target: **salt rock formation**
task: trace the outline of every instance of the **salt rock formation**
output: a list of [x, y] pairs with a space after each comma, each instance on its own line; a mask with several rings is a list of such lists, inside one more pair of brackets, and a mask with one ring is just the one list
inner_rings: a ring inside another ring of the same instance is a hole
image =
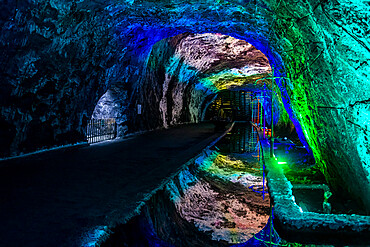
[[[369, 209], [370, 201], [370, 166], [369, 121], [370, 107], [369, 74], [370, 46], [368, 42], [370, 34], [369, 27], [370, 5], [365, 1], [343, 0], [334, 1], [299, 0], [294, 2], [269, 0], [191, 1], [102, 1], [28, 0], [21, 4], [16, 1], [4, 1], [0, 15], [1, 82], [0, 87], [0, 153], [2, 157], [31, 151], [40, 148], [83, 141], [86, 122], [91, 116], [98, 101], [109, 88], [116, 84], [125, 84], [129, 102], [121, 112], [128, 118], [127, 125], [129, 130], [147, 129], [179, 123], [185, 121], [197, 121], [197, 106], [207, 98], [179, 84], [170, 82], [176, 77], [176, 82], [199, 73], [214, 73], [223, 66], [214, 65], [214, 69], [203, 67], [211, 61], [193, 64], [193, 72], [181, 65], [172, 70], [165, 64], [160, 68], [162, 72], [152, 78], [150, 65], [159, 64], [177, 52], [171, 49], [163, 50], [172, 54], [160, 54], [160, 46], [169, 46], [164, 42], [155, 44], [163, 39], [186, 33], [219, 33], [247, 41], [265, 54], [274, 70], [274, 76], [282, 78], [276, 81], [284, 105], [297, 130], [304, 145], [312, 151], [328, 182], [338, 189], [359, 200]], [[143, 105], [143, 112], [151, 113], [136, 117], [136, 106], [139, 102]], [[174, 102], [162, 96], [174, 92]], [[185, 105], [189, 110], [178, 112]], [[168, 89], [162, 85], [171, 85], [175, 87]], [[194, 88], [203, 86], [194, 82]], [[190, 95], [184, 98], [181, 94]]]

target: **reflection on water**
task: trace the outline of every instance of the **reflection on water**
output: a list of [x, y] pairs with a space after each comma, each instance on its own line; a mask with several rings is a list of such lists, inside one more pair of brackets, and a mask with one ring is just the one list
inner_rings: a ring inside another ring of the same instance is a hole
[[258, 151], [259, 154], [259, 147], [258, 143], [259, 141], [257, 132], [255, 128], [249, 124], [238, 124], [233, 127], [232, 132], [230, 132], [221, 140], [216, 145], [220, 152], [225, 153], [252, 153]]
[[269, 218], [270, 207], [270, 203], [260, 163], [260, 152], [257, 132], [253, 129], [251, 125], [235, 125], [231, 133], [221, 140], [217, 145], [208, 155], [197, 160], [198, 178], [194, 184], [186, 190], [181, 198], [175, 202], [180, 214], [187, 220], [194, 223], [201, 231], [207, 231], [212, 233], [212, 239], [217, 240], [223, 240], [229, 243], [239, 243], [246, 242], [265, 227]]
[[[224, 138], [210, 150], [206, 150], [194, 163], [186, 167], [159, 190], [146, 202], [140, 214], [121, 227], [118, 240], [126, 246], [183, 246], [264, 246], [269, 241], [273, 241], [274, 245], [280, 242], [279, 237], [272, 227], [270, 239], [270, 202], [263, 173], [257, 135], [250, 125], [235, 125], [233, 131]], [[105, 246], [113, 246], [116, 239], [112, 238]]]

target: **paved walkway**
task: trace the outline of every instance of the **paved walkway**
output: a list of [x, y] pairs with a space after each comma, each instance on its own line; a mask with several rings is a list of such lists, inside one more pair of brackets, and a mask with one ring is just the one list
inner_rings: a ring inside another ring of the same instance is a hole
[[0, 162], [0, 246], [8, 247], [17, 246], [25, 247], [32, 246], [81, 246], [81, 236], [86, 235], [98, 226], [110, 226], [120, 222], [132, 212], [147, 193], [158, 187], [162, 180], [168, 177], [215, 139], [222, 134], [214, 132], [214, 125], [209, 123], [201, 123], [182, 126], [167, 130], [159, 130], [150, 132], [124, 140], [107, 142], [77, 149], [67, 149]]

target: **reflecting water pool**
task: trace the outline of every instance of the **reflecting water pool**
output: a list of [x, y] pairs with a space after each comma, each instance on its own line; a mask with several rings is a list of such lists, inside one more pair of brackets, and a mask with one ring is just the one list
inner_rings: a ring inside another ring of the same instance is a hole
[[263, 245], [264, 241], [278, 241], [278, 235], [269, 229], [270, 207], [270, 201], [263, 172], [263, 168], [258, 135], [251, 125], [245, 124], [236, 124], [233, 129], [211, 148], [206, 150], [187, 165], [175, 176], [154, 193], [140, 210], [140, 214], [132, 218], [127, 224], [117, 227], [112, 235], [103, 246], [114, 246], [118, 240], [121, 246], [256, 246]]

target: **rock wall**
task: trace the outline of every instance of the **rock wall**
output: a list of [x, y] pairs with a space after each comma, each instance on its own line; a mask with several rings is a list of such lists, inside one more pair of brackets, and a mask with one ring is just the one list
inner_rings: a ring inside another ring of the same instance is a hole
[[283, 2], [278, 8], [283, 16], [289, 17], [275, 22], [274, 28], [278, 37], [285, 37], [283, 45], [284, 50], [282, 54], [290, 81], [285, 88], [289, 97], [294, 113], [313, 152], [317, 163], [321, 166], [327, 180], [335, 189], [346, 191], [359, 200], [369, 209], [370, 201], [369, 153], [370, 149], [368, 138], [369, 132], [369, 89], [369, 78], [365, 71], [369, 70], [369, 45], [366, 40], [369, 36], [368, 24], [369, 20], [369, 4], [350, 1], [339, 1], [335, 3], [327, 2], [311, 1], [307, 3], [302, 3], [294, 7]]
[[[21, 4], [16, 1], [3, 1], [0, 19], [1, 28], [0, 35], [1, 66], [0, 117], [1, 156], [31, 151], [38, 148], [84, 140], [84, 123], [91, 115], [98, 101], [112, 84], [126, 84], [129, 101], [124, 111], [129, 119], [127, 126], [129, 130], [146, 129], [175, 124], [184, 121], [199, 121], [198, 104], [205, 98], [197, 91], [205, 89], [198, 83], [180, 84], [182, 77], [191, 82], [194, 74], [215, 74], [220, 67], [214, 63], [212, 69], [203, 71], [195, 64], [188, 66], [178, 57], [173, 57], [168, 68], [159, 64], [176, 53], [175, 46], [163, 43], [152, 46], [159, 41], [182, 33], [221, 33], [247, 41], [265, 54], [274, 68], [275, 76], [284, 76], [285, 80], [276, 79], [284, 105], [298, 132], [303, 143], [310, 148], [327, 179], [333, 186], [360, 200], [369, 208], [370, 203], [369, 106], [370, 93], [369, 89], [369, 19], [370, 7], [368, 1], [341, 0], [335, 1], [299, 0], [292, 3], [286, 0], [226, 1], [112, 1], [78, 1], [51, 0], [35, 1], [27, 0]], [[143, 114], [137, 117], [135, 112], [137, 103], [143, 104]], [[160, 54], [160, 46], [168, 46], [174, 49], [162, 49], [170, 54]]]
[[20, 3], [16, 1], [2, 1], [0, 23], [2, 27], [0, 33], [1, 68], [0, 115], [0, 156], [6, 156], [33, 151], [40, 148], [79, 142], [84, 140], [84, 128], [86, 120], [90, 117], [96, 102], [111, 83], [121, 78], [117, 69], [121, 66], [114, 56], [117, 52], [117, 46], [112, 38], [112, 30], [108, 22], [108, 13], [101, 4], [81, 5], [77, 6], [76, 2], [62, 1], [24, 1]]
[[[184, 33], [158, 42], [153, 46], [147, 60], [147, 64], [143, 76], [134, 94], [134, 102], [143, 106], [143, 114], [136, 116], [136, 125], [145, 128], [167, 127], [186, 122], [199, 122], [206, 107], [207, 98], [211, 97], [221, 90], [215, 86], [203, 83], [207, 78], [222, 74], [226, 74], [230, 76], [222, 82], [224, 84], [230, 81], [232, 86], [234, 77], [244, 78], [240, 73], [247, 73], [244, 77], [256, 73], [268, 73], [270, 69], [267, 58], [258, 50], [247, 42], [226, 35], [216, 34], [196, 34]], [[247, 87], [250, 82], [246, 80], [245, 84], [234, 85], [241, 88]], [[238, 70], [237, 75], [232, 75], [231, 70]], [[133, 125], [130, 129], [135, 128]]]
[[110, 87], [107, 91], [99, 100], [96, 105], [93, 113], [91, 118], [97, 119], [101, 119], [114, 118], [116, 122], [117, 126], [117, 137], [123, 137], [127, 133], [128, 129], [127, 125], [128, 123], [128, 116], [127, 110], [129, 106], [128, 92], [124, 85], [125, 84], [115, 84]]

